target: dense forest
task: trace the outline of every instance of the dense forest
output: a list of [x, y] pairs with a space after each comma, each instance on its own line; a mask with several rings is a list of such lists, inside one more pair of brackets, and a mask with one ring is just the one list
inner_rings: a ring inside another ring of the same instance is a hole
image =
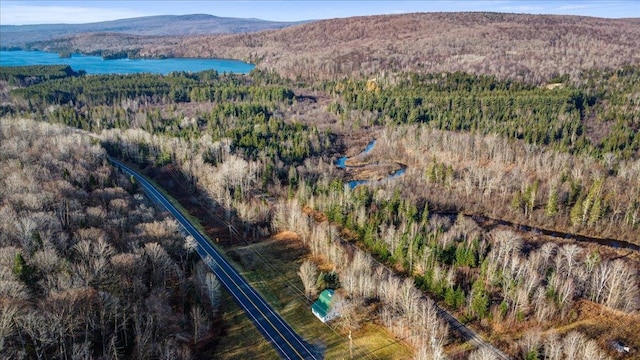
[[585, 153], [602, 158], [606, 152], [623, 159], [638, 157], [640, 148], [640, 139], [637, 134], [640, 127], [640, 119], [636, 110], [636, 85], [640, 80], [640, 73], [638, 67], [626, 67], [615, 71], [587, 72], [581, 75], [586, 84], [582, 86], [566, 82], [568, 78], [559, 77], [545, 88], [512, 81], [501, 81], [491, 76], [475, 76], [462, 73], [452, 73], [421, 75], [409, 74], [391, 79], [384, 78], [365, 81], [355, 81], [327, 82], [325, 90], [340, 96], [332, 109], [338, 114], [348, 118], [353, 110], [361, 110], [372, 114], [370, 125], [382, 125], [424, 123], [443, 130], [461, 131], [484, 135], [491, 133], [508, 138], [524, 139], [528, 143], [536, 145], [552, 145], [553, 148], [574, 153]]
[[159, 213], [137, 190], [135, 184], [119, 173], [107, 162], [106, 153], [94, 139], [65, 127], [24, 120], [2, 120], [0, 124], [0, 166], [3, 176], [0, 194], [0, 210], [3, 220], [0, 230], [0, 260], [2, 272], [0, 278], [0, 345], [4, 358], [84, 358], [190, 359], [196, 354], [195, 345], [211, 340], [210, 328], [220, 301], [220, 286], [215, 277], [196, 262], [197, 256], [186, 244], [176, 222]]
[[624, 65], [637, 64], [640, 56], [636, 50], [640, 45], [640, 22], [639, 18], [613, 19], [567, 16], [487, 13], [416, 13], [412, 14], [357, 17], [317, 21], [277, 30], [252, 33], [185, 37], [146, 37], [118, 34], [83, 34], [30, 44], [31, 48], [57, 52], [62, 50], [89, 53], [111, 52], [123, 50], [147, 57], [210, 57], [242, 59], [254, 63], [262, 70], [272, 70], [292, 79], [334, 79], [368, 77], [401, 71], [418, 72], [422, 74], [460, 71], [469, 73], [490, 75], [533, 83], [542, 83], [558, 75], [568, 74], [571, 79], [577, 79], [582, 71], [592, 69], [615, 69]]
[[[633, 357], [616, 351], [612, 342], [640, 348], [636, 334], [640, 329], [639, 254], [634, 250], [573, 241], [572, 235], [637, 243], [640, 226], [640, 151], [638, 99], [640, 69], [616, 57], [607, 69], [564, 69], [571, 63], [514, 75], [507, 62], [503, 71], [469, 70], [452, 65], [440, 73], [435, 66], [419, 71], [396, 65], [388, 67], [400, 71], [370, 74], [367, 68], [352, 78], [324, 77], [322, 71], [291, 81], [291, 73], [255, 70], [246, 77], [215, 72], [92, 76], [63, 67], [1, 68], [3, 135], [1, 157], [5, 174], [2, 211], [12, 220], [2, 232], [6, 251], [3, 282], [18, 290], [2, 293], [8, 327], [3, 338], [17, 356], [66, 356], [74, 351], [101, 356], [113, 354], [135, 357], [140, 350], [159, 357], [173, 350], [187, 357], [207, 335], [206, 326], [215, 307], [214, 280], [199, 269], [176, 228], [138, 194], [134, 183], [110, 170], [105, 154], [133, 163], [152, 177], [170, 171], [207, 209], [224, 209], [224, 220], [253, 243], [279, 231], [293, 231], [310, 254], [296, 266], [306, 299], [313, 299], [326, 287], [338, 289], [342, 313], [337, 332], [361, 328], [368, 322], [380, 324], [411, 347], [419, 359], [492, 357], [486, 348], [460, 350], [462, 340], [438, 314], [438, 305], [483, 334], [510, 357], [528, 359]], [[107, 294], [135, 313], [117, 312], [105, 324], [68, 318], [72, 331], [30, 334], [22, 313], [47, 318], [45, 299], [79, 288], [78, 293]], [[138, 290], [126, 303], [109, 277], [118, 270], [118, 257], [147, 259], [148, 271], [122, 277]], [[548, 21], [551, 27], [558, 18], [476, 14], [486, 27], [498, 21]], [[148, 320], [149, 313], [167, 308], [163, 316], [177, 317], [175, 333]], [[87, 336], [90, 327], [101, 328], [110, 343], [102, 343]], [[398, 17], [406, 21], [454, 15], [429, 14]], [[48, 274], [67, 274], [68, 284], [53, 284]], [[369, 153], [353, 156], [374, 138], [375, 144]], [[343, 170], [334, 164], [344, 153], [350, 156]], [[93, 133], [94, 139], [67, 129], [63, 125]], [[527, 229], [542, 229], [568, 236], [549, 236]], [[403, 168], [402, 175], [386, 178], [394, 166]], [[268, 32], [242, 36], [246, 39], [275, 36]], [[349, 180], [372, 180], [362, 185], [350, 187]], [[30, 215], [36, 219], [31, 227], [22, 224]], [[45, 252], [59, 260], [44, 263]], [[397, 17], [376, 17], [377, 22], [392, 21]], [[583, 27], [596, 26], [599, 19], [591, 19]], [[370, 17], [348, 20], [367, 23]]]

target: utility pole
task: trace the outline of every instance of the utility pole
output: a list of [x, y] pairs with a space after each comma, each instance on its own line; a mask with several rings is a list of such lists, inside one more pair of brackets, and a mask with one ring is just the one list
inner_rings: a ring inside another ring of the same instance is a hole
[[350, 344], [349, 345], [350, 355], [350, 359], [353, 359], [352, 348], [353, 348], [353, 344], [352, 333], [350, 329], [349, 332], [349, 336], [348, 336]]

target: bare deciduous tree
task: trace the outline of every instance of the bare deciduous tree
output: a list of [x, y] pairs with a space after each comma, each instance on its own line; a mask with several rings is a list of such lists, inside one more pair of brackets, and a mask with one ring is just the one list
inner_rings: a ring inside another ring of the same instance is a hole
[[562, 341], [562, 345], [564, 350], [564, 354], [565, 358], [570, 359], [576, 359], [581, 357], [579, 356], [586, 341], [586, 338], [580, 333], [576, 331], [572, 331], [564, 337]]
[[469, 360], [491, 360], [495, 359], [495, 354], [489, 349], [485, 347], [481, 347], [473, 352], [469, 355]]
[[208, 319], [206, 314], [198, 304], [192, 307], [190, 313], [193, 330], [193, 335], [194, 343], [197, 344], [202, 336], [209, 331], [209, 326]]
[[318, 291], [317, 284], [316, 285], [317, 277], [317, 266], [313, 262], [309, 260], [305, 260], [301, 265], [298, 274], [302, 281], [305, 291], [305, 295], [309, 301], [316, 296]]
[[215, 314], [218, 310], [220, 305], [221, 297], [221, 286], [219, 281], [217, 277], [212, 273], [207, 273], [206, 278], [206, 283], [207, 295], [209, 299], [213, 313]]

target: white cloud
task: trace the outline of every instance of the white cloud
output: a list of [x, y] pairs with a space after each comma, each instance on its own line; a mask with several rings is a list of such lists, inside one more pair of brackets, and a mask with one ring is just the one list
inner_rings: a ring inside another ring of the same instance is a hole
[[92, 8], [86, 7], [26, 5], [7, 5], [0, 8], [0, 23], [4, 25], [48, 24], [64, 23], [71, 24], [96, 22], [143, 16], [149, 15], [132, 10], [127, 9], [105, 8]]
[[576, 10], [585, 9], [589, 8], [589, 6], [585, 4], [574, 4], [572, 5], [564, 5], [557, 8], [559, 10]]

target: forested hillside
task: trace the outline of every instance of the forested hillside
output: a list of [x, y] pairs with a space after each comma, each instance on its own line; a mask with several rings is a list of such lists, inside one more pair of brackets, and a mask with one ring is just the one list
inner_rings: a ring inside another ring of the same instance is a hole
[[259, 31], [270, 29], [278, 29], [298, 24], [294, 22], [279, 22], [256, 19], [250, 19], [219, 17], [203, 14], [186, 15], [176, 16], [169, 15], [134, 18], [94, 23], [80, 24], [51, 24], [29, 25], [0, 25], [0, 48], [12, 48], [16, 47], [29, 48], [31, 43], [51, 40], [63, 36], [69, 36], [78, 34], [101, 33], [124, 34], [142, 36], [175, 36], [215, 34], [228, 34]]
[[476, 74], [485, 74], [533, 83], [543, 83], [558, 75], [567, 74], [573, 80], [577, 80], [582, 70], [612, 68], [639, 63], [640, 56], [636, 50], [640, 45], [640, 20], [636, 18], [622, 19], [608, 19], [566, 16], [484, 13], [417, 13], [413, 14], [359, 17], [318, 21], [275, 31], [229, 35], [180, 38], [128, 38], [120, 40], [118, 36], [99, 36], [68, 38], [34, 44], [34, 48], [57, 51], [61, 49], [94, 52], [100, 49], [114, 51], [123, 48], [147, 56], [206, 57], [235, 58], [256, 63], [260, 69], [274, 70], [290, 78], [318, 79], [370, 76], [376, 77], [399, 71], [430, 73], [461, 71]]
[[25, 120], [1, 119], [0, 124], [0, 215], [3, 219], [0, 225], [0, 351], [6, 359], [37, 358], [83, 358], [190, 359], [198, 355], [195, 345], [209, 342], [214, 331], [210, 331], [219, 303], [220, 287], [215, 278], [202, 265], [196, 266], [193, 250], [186, 246], [184, 236], [179, 232], [177, 223], [158, 212], [137, 190], [136, 184], [114, 170], [107, 161], [106, 153], [96, 141], [67, 127]]

